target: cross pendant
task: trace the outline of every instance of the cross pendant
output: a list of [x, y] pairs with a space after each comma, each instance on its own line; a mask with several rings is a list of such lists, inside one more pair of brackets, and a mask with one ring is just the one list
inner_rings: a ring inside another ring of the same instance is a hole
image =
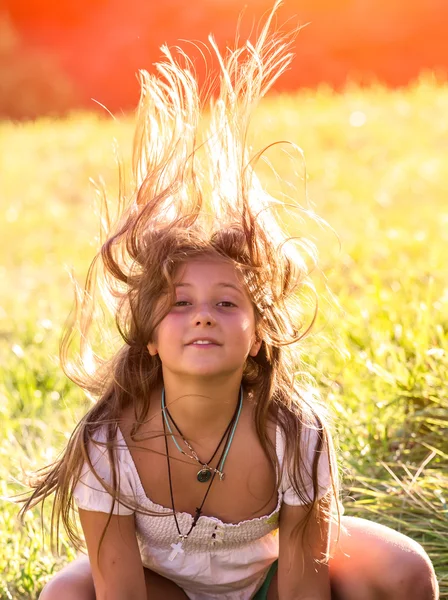
[[183, 555], [184, 551], [182, 547], [183, 543], [183, 539], [175, 544], [173, 542], [171, 545], [172, 551], [169, 556], [168, 559], [169, 561], [173, 561], [177, 556], [180, 552]]

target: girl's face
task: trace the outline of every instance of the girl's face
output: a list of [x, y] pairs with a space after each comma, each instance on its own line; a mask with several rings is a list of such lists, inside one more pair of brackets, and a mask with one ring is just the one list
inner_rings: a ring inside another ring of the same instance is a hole
[[256, 338], [254, 311], [251, 301], [233, 266], [223, 260], [208, 258], [202, 258], [188, 261], [179, 268], [174, 277], [176, 299], [170, 311], [157, 327], [153, 341], [147, 345], [151, 355], [159, 354], [164, 372], [168, 371], [175, 375], [201, 378], [242, 373], [245, 362], [248, 355], [255, 356], [260, 349], [261, 341]]

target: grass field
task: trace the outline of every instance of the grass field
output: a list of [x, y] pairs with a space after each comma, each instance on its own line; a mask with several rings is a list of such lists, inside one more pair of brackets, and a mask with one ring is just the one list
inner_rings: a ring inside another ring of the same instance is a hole
[[[302, 147], [306, 156], [308, 194], [317, 211], [338, 233], [306, 223], [304, 234], [315, 237], [321, 256], [321, 272], [316, 283], [323, 290], [324, 277], [340, 304], [340, 309], [322, 299], [323, 311], [314, 333], [305, 344], [306, 363], [333, 407], [344, 473], [344, 501], [347, 514], [360, 515], [391, 525], [422, 543], [432, 557], [439, 578], [442, 598], [448, 598], [448, 123], [448, 85], [428, 75], [407, 89], [391, 91], [379, 86], [369, 89], [349, 88], [341, 95], [326, 89], [267, 99], [260, 108], [254, 123], [254, 148], [277, 139], [291, 139]], [[59, 335], [73, 298], [66, 267], [72, 267], [81, 281], [94, 251], [98, 223], [93, 210], [94, 189], [88, 179], [101, 177], [112, 197], [116, 193], [117, 173], [112, 150], [112, 138], [117, 138], [126, 163], [131, 149], [132, 117], [109, 121], [90, 114], [75, 114], [69, 120], [42, 120], [25, 124], [0, 123], [0, 434], [0, 600], [34, 599], [51, 574], [74, 555], [62, 537], [60, 558], [50, 555], [48, 535], [43, 546], [38, 513], [29, 514], [23, 527], [16, 521], [17, 507], [4, 498], [21, 489], [16, 482], [22, 468], [34, 469], [54, 460], [86, 405], [82, 395], [62, 376], [57, 359]], [[299, 159], [294, 176], [291, 162], [275, 152], [268, 157], [281, 176], [292, 178], [300, 201], [305, 201], [303, 165]], [[277, 185], [267, 167], [260, 167], [270, 185]]]

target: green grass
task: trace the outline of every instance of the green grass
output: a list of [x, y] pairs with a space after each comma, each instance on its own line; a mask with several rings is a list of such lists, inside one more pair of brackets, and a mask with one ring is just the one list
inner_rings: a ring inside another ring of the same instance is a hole
[[[266, 165], [260, 164], [260, 172], [272, 189], [295, 194], [305, 204], [305, 186], [318, 214], [328, 221], [339, 237], [306, 221], [303, 234], [314, 237], [321, 254], [321, 273], [315, 277], [318, 288], [323, 291], [325, 280], [340, 302], [340, 310], [322, 299], [323, 310], [314, 334], [305, 345], [305, 362], [333, 406], [343, 468], [346, 513], [379, 520], [421, 541], [434, 561], [440, 582], [442, 598], [448, 598], [448, 267], [448, 143], [448, 85], [427, 76], [407, 89], [392, 91], [378, 86], [370, 89], [349, 88], [341, 95], [326, 89], [270, 98], [262, 103], [254, 123], [254, 148], [279, 138], [292, 140], [304, 148], [307, 175], [300, 160], [295, 165], [280, 151], [269, 152], [269, 160], [280, 174], [293, 180], [295, 192], [277, 182]], [[56, 361], [60, 331], [73, 300], [66, 265], [82, 280], [94, 251], [97, 220], [93, 210], [94, 190], [88, 179], [102, 177], [111, 196], [116, 193], [117, 177], [111, 140], [117, 137], [124, 159], [128, 161], [132, 136], [132, 118], [115, 122], [87, 114], [75, 114], [68, 120], [0, 124], [0, 355], [0, 493], [3, 498], [21, 488], [14, 482], [22, 468], [34, 469], [54, 460], [85, 407], [85, 399], [63, 377]], [[75, 555], [62, 538], [62, 555], [57, 560], [42, 543], [38, 512], [29, 515], [23, 529], [16, 520], [17, 508], [7, 500], [0, 500], [0, 599], [33, 599], [56, 568]]]

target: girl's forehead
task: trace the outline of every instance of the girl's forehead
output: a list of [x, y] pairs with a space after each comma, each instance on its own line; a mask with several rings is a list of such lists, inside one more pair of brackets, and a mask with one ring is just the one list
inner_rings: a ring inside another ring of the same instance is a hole
[[210, 282], [217, 280], [229, 281], [237, 285], [242, 286], [242, 280], [235, 266], [230, 261], [213, 257], [203, 257], [195, 259], [191, 259], [184, 262], [177, 267], [174, 274], [174, 279], [175, 283], [181, 283], [189, 280], [202, 279], [206, 278]]
[[185, 261], [177, 267], [174, 274], [174, 278], [176, 282], [181, 282], [191, 278], [206, 276], [214, 279], [218, 277], [226, 277], [237, 283], [241, 283], [237, 270], [232, 263], [223, 259], [215, 258], [199, 258]]

